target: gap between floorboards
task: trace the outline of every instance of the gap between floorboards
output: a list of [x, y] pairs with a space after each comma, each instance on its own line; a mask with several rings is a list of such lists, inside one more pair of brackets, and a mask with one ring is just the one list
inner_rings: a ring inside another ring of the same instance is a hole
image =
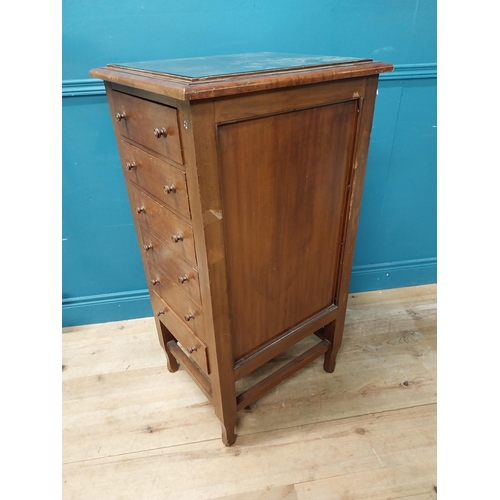
[[[354, 416], [341, 417], [328, 420], [324, 420], [307, 424], [301, 424], [284, 427], [277, 429], [272, 429], [244, 434], [238, 435], [238, 437], [243, 437], [269, 433], [278, 431], [289, 430], [306, 426], [311, 426], [323, 424], [330, 422], [338, 422], [371, 416], [384, 415], [389, 413], [436, 405], [436, 402], [423, 404], [408, 406], [390, 410], [386, 410], [379, 412], [371, 412]], [[188, 445], [192, 445], [207, 442], [217, 441], [221, 439], [219, 437], [211, 439], [207, 439], [196, 441], [192, 441], [185, 443], [180, 443], [161, 447], [145, 449], [137, 451], [122, 453], [114, 455], [109, 455], [87, 459], [65, 462], [61, 465], [71, 465], [80, 463], [93, 462], [91, 461], [113, 458], [117, 458], [129, 455], [140, 454], [150, 452], [157, 450], [162, 450], [171, 449]], [[237, 443], [232, 447], [237, 446]]]

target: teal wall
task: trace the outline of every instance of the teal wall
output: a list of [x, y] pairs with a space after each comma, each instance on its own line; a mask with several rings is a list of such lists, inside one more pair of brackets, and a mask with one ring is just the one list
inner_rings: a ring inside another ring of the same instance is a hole
[[363, 291], [416, 285], [436, 282], [436, 0], [356, 0], [301, 2], [294, 0], [221, 1], [209, 2], [198, 0], [143, 2], [132, 0], [85, 1], [63, 0], [63, 71], [62, 94], [63, 154], [62, 176], [63, 326], [129, 319], [152, 315], [144, 275], [102, 82], [88, 78], [88, 70], [108, 63], [262, 51], [364, 57], [394, 63], [395, 73], [381, 75], [375, 113], [350, 291]]

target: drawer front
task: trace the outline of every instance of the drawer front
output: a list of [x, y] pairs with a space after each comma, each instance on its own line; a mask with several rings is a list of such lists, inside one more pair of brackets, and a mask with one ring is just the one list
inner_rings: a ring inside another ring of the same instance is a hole
[[176, 314], [162, 298], [153, 291], [150, 295], [154, 314], [167, 328], [198, 365], [205, 373], [209, 374], [206, 346]]
[[139, 223], [168, 245], [173, 250], [177, 253], [195, 264], [196, 264], [196, 258], [192, 228], [192, 226], [144, 193], [131, 183], [130, 187], [132, 207]]
[[174, 311], [179, 317], [200, 339], [205, 340], [204, 329], [204, 321], [201, 307], [193, 302], [181, 291], [180, 286], [176, 284], [168, 278], [165, 272], [150, 263], [149, 267], [152, 287], [160, 296]]
[[112, 95], [115, 117], [117, 121], [117, 128], [121, 135], [160, 154], [183, 165], [183, 160], [179, 132], [177, 110], [171, 107], [119, 92], [113, 90]]
[[144, 228], [140, 227], [145, 254], [148, 261], [153, 266], [163, 272], [172, 281], [179, 284], [179, 288], [193, 301], [197, 304], [201, 305], [201, 296], [198, 272], [188, 263], [169, 247]]
[[187, 218], [191, 217], [189, 205], [186, 180], [185, 175], [182, 171], [163, 161], [124, 141], [121, 141], [122, 161], [124, 172], [127, 177], [163, 203], [176, 210]]

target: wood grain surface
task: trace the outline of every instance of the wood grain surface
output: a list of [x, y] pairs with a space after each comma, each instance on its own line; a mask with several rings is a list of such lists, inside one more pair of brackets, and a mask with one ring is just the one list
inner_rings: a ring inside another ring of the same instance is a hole
[[[333, 373], [344, 329], [348, 289], [378, 74], [392, 69], [392, 64], [319, 57], [313, 65], [305, 65], [305, 59], [265, 53], [223, 57], [225, 62], [232, 61], [229, 73], [219, 71], [220, 58], [185, 59], [181, 66], [192, 68], [182, 78], [184, 94], [172, 103], [173, 94], [147, 86], [144, 77], [158, 78], [168, 90], [179, 81], [177, 70], [162, 71], [176, 66], [179, 61], [141, 63], [133, 70], [108, 64], [104, 80], [144, 264], [160, 343], [167, 355], [169, 371], [176, 373], [179, 363], [191, 374], [213, 404], [221, 425], [223, 444], [231, 447], [236, 439], [237, 410], [241, 410], [324, 353], [324, 372]], [[147, 255], [157, 252], [153, 242], [145, 243], [142, 227], [197, 268], [203, 311], [178, 285], [189, 273], [173, 279]], [[321, 343], [297, 354], [297, 358], [259, 382], [250, 390], [237, 394], [234, 383], [321, 328]], [[121, 78], [127, 70], [135, 71], [136, 84]], [[196, 365], [191, 365], [191, 358], [210, 378], [209, 387]], [[243, 66], [251, 71], [235, 74], [232, 69]], [[175, 330], [185, 319], [190, 329]], [[97, 77], [102, 68], [90, 72]], [[271, 58], [278, 66], [269, 67]]]
[[88, 73], [93, 77], [108, 81], [115, 85], [122, 85], [142, 89], [176, 99], [183, 100], [197, 100], [265, 90], [318, 83], [328, 81], [334, 81], [352, 77], [359, 77], [393, 71], [395, 67], [391, 64], [375, 61], [330, 65], [314, 68], [298, 69], [292, 72], [270, 71], [262, 73], [246, 75], [240, 75], [230, 78], [189, 83], [184, 79], [180, 79], [167, 75], [147, 74], [138, 74], [137, 71], [110, 66], [93, 69]]
[[217, 127], [222, 185], [223, 212], [225, 219], [228, 287], [232, 328], [234, 360], [238, 360], [299, 323], [333, 304], [339, 261], [339, 253], [346, 185], [352, 158], [357, 102], [353, 100], [345, 102], [232, 123]]
[[[63, 496], [65, 500], [96, 498], [101, 499], [308, 499], [436, 499], [436, 285], [422, 286], [349, 295], [344, 335], [335, 373], [324, 373], [321, 359], [316, 360], [276, 387], [238, 415], [236, 444], [229, 449], [221, 443], [219, 423], [213, 414], [214, 409], [182, 366], [176, 374], [167, 373], [163, 351], [159, 348], [153, 318], [69, 328], [63, 331], [62, 391], [63, 395]], [[314, 339], [306, 339], [249, 376], [237, 381], [237, 393], [241, 392], [312, 346]]]

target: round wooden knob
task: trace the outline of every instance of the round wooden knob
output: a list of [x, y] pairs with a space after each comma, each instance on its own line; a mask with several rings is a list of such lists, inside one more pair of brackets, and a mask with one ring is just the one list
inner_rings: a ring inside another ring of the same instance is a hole
[[115, 114], [115, 117], [118, 122], [119, 121], [126, 119], [126, 113], [124, 112], [119, 112]]
[[176, 243], [180, 241], [183, 241], [183, 234], [181, 233], [177, 233], [179, 234], [172, 235], [172, 237], [171, 238], [174, 243]]
[[136, 213], [138, 214], [146, 212], [145, 211], [145, 207], [143, 206], [139, 207], [136, 208]]
[[182, 284], [190, 279], [189, 278], [189, 277], [186, 273], [185, 275], [178, 277], [178, 281], [181, 285]]
[[184, 316], [184, 317], [186, 321], [190, 321], [195, 318], [194, 314], [192, 313], [190, 313]]
[[192, 353], [197, 351], [197, 347], [195, 346], [193, 346], [187, 349], [187, 350], [189, 354], [193, 354]]
[[175, 184], [171, 184], [169, 187], [169, 185], [165, 185], [163, 188], [164, 192], [167, 194], [176, 193], [176, 188]]
[[134, 162], [130, 162], [126, 163], [126, 166], [127, 170], [131, 170], [136, 168], [137, 166], [135, 160]]
[[159, 138], [163, 136], [167, 137], [167, 131], [165, 127], [160, 128], [162, 129], [155, 128], [153, 131], [154, 136], [157, 138]]

